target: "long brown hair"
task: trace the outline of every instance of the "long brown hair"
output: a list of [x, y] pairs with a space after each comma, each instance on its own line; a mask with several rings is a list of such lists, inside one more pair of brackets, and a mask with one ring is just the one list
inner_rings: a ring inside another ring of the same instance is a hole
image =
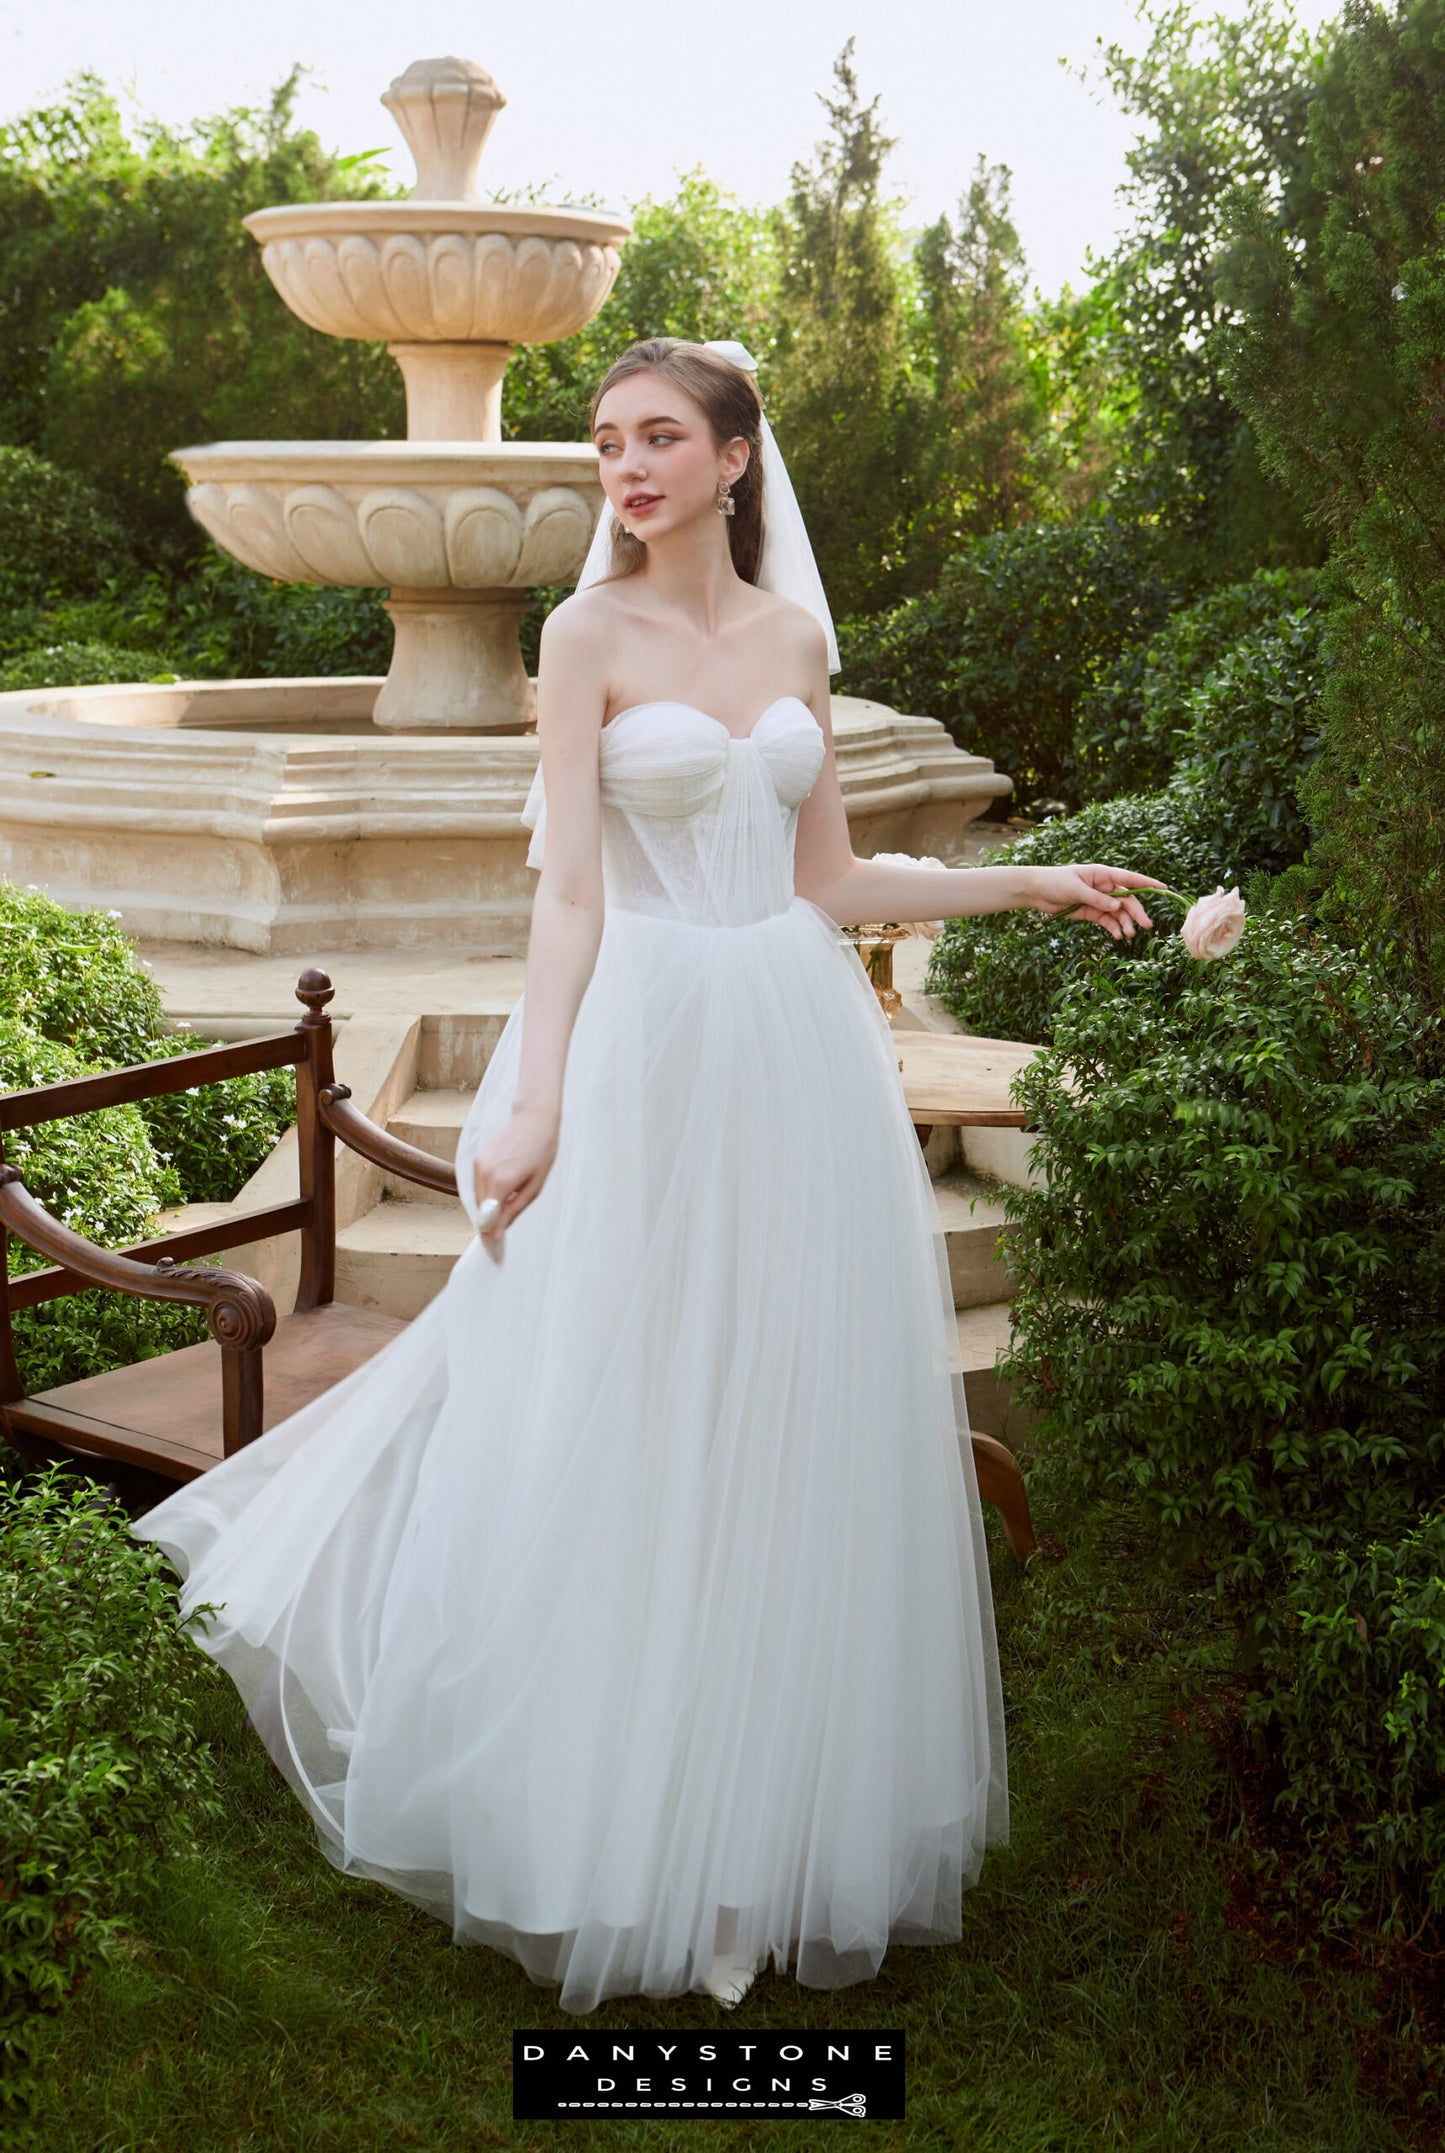
[[[717, 448], [740, 436], [747, 441], [750, 453], [747, 468], [731, 488], [736, 510], [726, 523], [733, 566], [741, 579], [755, 585], [761, 557], [764, 522], [764, 487], [762, 463], [762, 403], [752, 374], [702, 345], [677, 338], [662, 337], [642, 340], [629, 347], [606, 372], [593, 395], [588, 430], [595, 428], [599, 405], [610, 387], [644, 370], [655, 370], [678, 386], [702, 408]], [[638, 572], [646, 559], [646, 545], [613, 515], [611, 565], [604, 582]]]

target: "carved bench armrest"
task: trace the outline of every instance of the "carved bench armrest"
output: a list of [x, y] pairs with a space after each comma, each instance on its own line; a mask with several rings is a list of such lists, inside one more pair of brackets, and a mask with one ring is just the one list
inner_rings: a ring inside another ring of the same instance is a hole
[[457, 1195], [456, 1167], [383, 1131], [352, 1103], [349, 1087], [336, 1082], [322, 1088], [318, 1096], [318, 1112], [322, 1122], [344, 1145], [382, 1169], [436, 1191], [451, 1195]]
[[206, 1309], [211, 1336], [221, 1347], [240, 1352], [266, 1344], [275, 1330], [276, 1317], [272, 1298], [258, 1282], [240, 1273], [178, 1266], [173, 1258], [161, 1258], [153, 1266], [104, 1250], [55, 1219], [25, 1187], [18, 1168], [0, 1165], [0, 1222], [31, 1248], [98, 1287], [109, 1288], [142, 1298], [193, 1304]]

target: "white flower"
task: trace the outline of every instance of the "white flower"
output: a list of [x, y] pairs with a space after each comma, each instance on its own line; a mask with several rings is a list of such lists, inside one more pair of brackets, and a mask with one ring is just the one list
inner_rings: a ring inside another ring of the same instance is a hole
[[1199, 960], [1216, 960], [1227, 956], [1241, 938], [1245, 926], [1246, 910], [1237, 887], [1227, 892], [1220, 886], [1212, 895], [1200, 898], [1190, 908], [1181, 926], [1181, 936], [1190, 955]]

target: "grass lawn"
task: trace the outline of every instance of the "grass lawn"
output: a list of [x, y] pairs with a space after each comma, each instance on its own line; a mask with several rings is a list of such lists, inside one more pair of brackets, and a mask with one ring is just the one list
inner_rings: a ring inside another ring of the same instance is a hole
[[1204, 1619], [1173, 1586], [1152, 1582], [1127, 1517], [1109, 1508], [1074, 1512], [1043, 1499], [1045, 1460], [1034, 1506], [1043, 1545], [1022, 1572], [988, 1517], [1011, 1740], [1012, 1845], [989, 1855], [958, 1946], [891, 1951], [876, 1982], [825, 1994], [766, 1971], [734, 2014], [701, 1999], [624, 1999], [578, 2018], [497, 1953], [453, 1946], [446, 1927], [367, 1881], [340, 1878], [318, 1854], [306, 1816], [270, 1767], [232, 1689], [202, 1661], [196, 1689], [227, 1794], [227, 1823], [170, 1866], [164, 1899], [137, 1916], [128, 1958], [90, 1972], [45, 2030], [40, 2131], [46, 2153], [240, 2153], [265, 2147], [336, 2153], [577, 2145], [816, 2144], [815, 2119], [514, 2123], [510, 2111], [512, 2027], [904, 2027], [908, 2044], [907, 2121], [872, 2125], [870, 2145], [1042, 2153], [1118, 2147], [1138, 2153], [1360, 2152], [1440, 2144], [1422, 2036], [1410, 2024], [1419, 1983], [1336, 1952], [1300, 1966], [1281, 1914], [1258, 1896], [1239, 1824], [1252, 1811], [1247, 1772], [1229, 1766], [1193, 1711], [1181, 1710], [1151, 1663], [1170, 1626]]

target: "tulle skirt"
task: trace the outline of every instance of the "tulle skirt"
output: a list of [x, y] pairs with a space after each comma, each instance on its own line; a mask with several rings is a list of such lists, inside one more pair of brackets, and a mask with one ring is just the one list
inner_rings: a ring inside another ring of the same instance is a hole
[[[500, 1265], [473, 1241], [435, 1301], [371, 1362], [298, 1414], [161, 1503], [131, 1527], [166, 1550], [184, 1580], [180, 1612], [221, 1602], [196, 1639], [230, 1675], [335, 1868], [385, 1885], [448, 1923], [456, 1940], [497, 1948], [579, 2014], [611, 1996], [696, 1990], [720, 1950], [829, 1989], [874, 1976], [889, 1945], [946, 1943], [961, 1936], [961, 1896], [1008, 1830], [1003, 1707], [984, 1537], [960, 1375], [951, 1367], [952, 1301], [942, 1225], [904, 1102], [891, 1035], [857, 956], [818, 907], [802, 900], [746, 926], [710, 927], [611, 908], [571, 1039], [558, 1155], [541, 1194], [509, 1229]], [[525, 997], [503, 1028], [462, 1135], [458, 1175], [471, 1213], [470, 1159], [509, 1116]]]

